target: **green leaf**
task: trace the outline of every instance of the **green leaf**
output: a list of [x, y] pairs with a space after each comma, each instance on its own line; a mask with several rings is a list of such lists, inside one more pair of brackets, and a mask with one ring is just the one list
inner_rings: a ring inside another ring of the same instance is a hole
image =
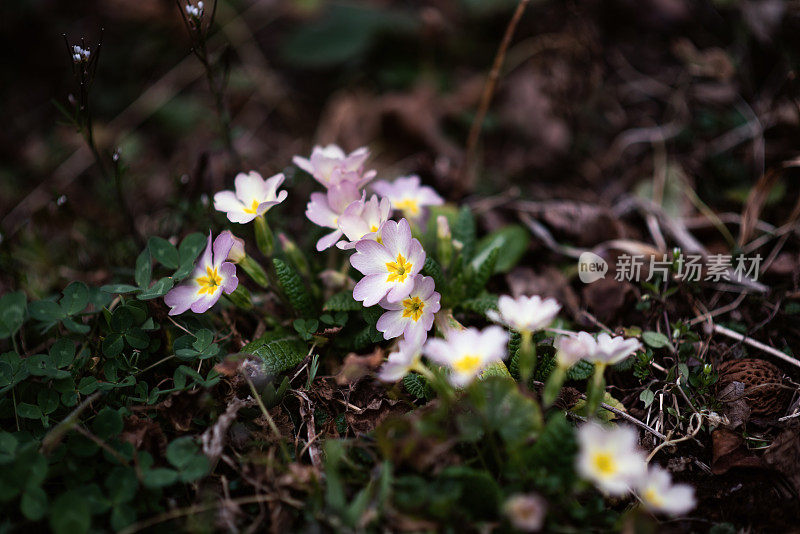
[[580, 360], [577, 364], [573, 365], [567, 372], [567, 379], [576, 381], [585, 380], [592, 376], [594, 372], [594, 365], [584, 360]]
[[150, 285], [152, 269], [150, 250], [146, 248], [137, 258], [135, 268], [135, 281], [139, 288], [145, 289]]
[[476, 236], [476, 223], [471, 210], [468, 206], [464, 206], [460, 209], [451, 231], [454, 239], [459, 241], [463, 246], [461, 253], [463, 257], [468, 259], [472, 258], [475, 246]]
[[495, 265], [500, 254], [500, 249], [494, 247], [481, 263], [476, 264], [474, 260], [470, 266], [472, 273], [469, 281], [468, 296], [473, 297], [482, 291], [485, 287], [494, 271]]
[[164, 266], [170, 269], [177, 269], [180, 265], [180, 256], [177, 248], [165, 239], [153, 235], [148, 241], [148, 248], [154, 259]]
[[60, 302], [61, 307], [65, 315], [74, 315], [84, 310], [89, 302], [89, 291], [87, 286], [81, 282], [71, 282], [63, 291], [63, 296]]
[[139, 290], [140, 288], [136, 286], [128, 284], [111, 284], [107, 285], [100, 286], [100, 290], [108, 293], [117, 294], [123, 294], [128, 293]]
[[273, 261], [279, 283], [289, 301], [297, 314], [301, 317], [315, 317], [317, 314], [317, 309], [305, 283], [296, 271], [286, 263], [276, 257]]
[[376, 35], [383, 31], [413, 30], [417, 24], [412, 18], [402, 12], [357, 5], [334, 4], [320, 17], [302, 25], [284, 41], [281, 52], [286, 62], [300, 67], [313, 68], [330, 67], [359, 57], [365, 54]]
[[109, 500], [114, 504], [126, 503], [132, 500], [135, 496], [138, 489], [138, 480], [134, 469], [126, 467], [120, 466], [113, 468], [106, 479], [105, 484]]
[[47, 300], [41, 300], [39, 301], [31, 302], [29, 306], [29, 312], [34, 319], [48, 323], [59, 321], [65, 317], [65, 315], [62, 309], [56, 302]]
[[137, 516], [135, 508], [128, 504], [121, 504], [113, 507], [110, 519], [111, 528], [115, 531], [120, 531], [132, 524], [136, 521]]
[[133, 327], [126, 332], [124, 336], [127, 343], [135, 349], [141, 350], [145, 349], [149, 346], [150, 340], [149, 336], [141, 328]]
[[84, 334], [88, 333], [91, 329], [90, 326], [82, 323], [80, 323], [68, 318], [62, 319], [62, 324], [71, 332], [75, 333]]
[[254, 355], [262, 359], [265, 370], [268, 374], [277, 374], [292, 368], [302, 362], [308, 352], [308, 345], [296, 336], [290, 335], [284, 330], [280, 329], [269, 333], [243, 347], [241, 352]]
[[171, 277], [163, 277], [150, 287], [140, 292], [136, 297], [140, 300], [148, 300], [160, 297], [166, 294], [173, 286], [174, 283]]
[[118, 333], [125, 333], [134, 325], [135, 321], [133, 310], [126, 306], [121, 306], [113, 312], [110, 323], [111, 330]]
[[20, 503], [20, 509], [23, 515], [28, 519], [32, 521], [38, 521], [43, 518], [47, 510], [47, 495], [41, 487], [28, 487], [23, 494]]
[[352, 291], [346, 290], [333, 295], [324, 305], [322, 310], [327, 311], [356, 311], [362, 308], [361, 302], [355, 300], [352, 295]]
[[427, 400], [433, 397], [433, 391], [426, 379], [417, 373], [408, 373], [403, 379], [403, 385], [408, 392], [419, 399]]
[[56, 534], [80, 534], [88, 532], [91, 522], [89, 503], [79, 491], [73, 490], [59, 495], [55, 500], [52, 506], [50, 516], [50, 526]]
[[119, 434], [123, 429], [123, 422], [121, 414], [116, 410], [109, 407], [104, 407], [96, 416], [92, 424], [92, 431], [100, 438], [105, 440]]
[[663, 334], [658, 332], [652, 331], [647, 331], [642, 334], [642, 338], [645, 343], [649, 346], [653, 348], [661, 348], [671, 346], [669, 339]]
[[9, 337], [16, 333], [22, 325], [25, 319], [26, 301], [25, 294], [21, 291], [9, 293], [0, 297], [0, 340]]
[[169, 444], [166, 451], [166, 458], [175, 468], [180, 469], [189, 463], [192, 459], [199, 451], [197, 444], [191, 436], [185, 436], [176, 439]]
[[654, 400], [655, 396], [654, 392], [648, 389], [645, 389], [640, 393], [639, 398], [644, 404], [646, 408], [650, 406]]
[[119, 333], [111, 333], [103, 339], [102, 346], [103, 354], [110, 358], [113, 358], [119, 355], [122, 351], [124, 347], [123, 334]]
[[494, 267], [494, 273], [504, 273], [510, 271], [519, 261], [527, 250], [530, 242], [530, 234], [525, 228], [519, 225], [508, 225], [486, 236], [479, 241], [475, 258], [473, 260], [473, 266], [477, 266], [485, 260], [494, 248], [502, 251]]
[[206, 329], [201, 329], [194, 333], [195, 339], [192, 345], [196, 351], [201, 352], [205, 351], [209, 347], [213, 341], [214, 335], [210, 330]]
[[469, 311], [482, 315], [486, 315], [487, 311], [497, 309], [498, 301], [499, 296], [492, 294], [484, 293], [476, 297], [462, 301], [457, 303], [457, 307], [462, 310]]
[[76, 352], [76, 348], [74, 342], [66, 338], [60, 338], [50, 348], [49, 353], [50, 359], [57, 368], [64, 368], [69, 366], [74, 360]]
[[21, 402], [17, 404], [16, 412], [20, 417], [28, 419], [40, 419], [42, 415], [41, 409], [37, 406], [29, 403]]
[[440, 264], [430, 256], [427, 256], [424, 264], [421, 270], [421, 274], [432, 277], [436, 288], [441, 294], [445, 286], [445, 280]]
[[31, 356], [25, 360], [28, 370], [32, 376], [46, 376], [51, 377], [56, 373], [57, 369], [49, 355], [43, 355], [40, 354]]
[[178, 248], [179, 256], [181, 265], [189, 264], [193, 264], [206, 245], [208, 237], [203, 235], [202, 233], [193, 233], [186, 236], [181, 242]]
[[55, 411], [59, 405], [60, 395], [55, 390], [49, 389], [41, 389], [37, 395], [37, 404], [43, 414], [47, 415]]
[[95, 377], [90, 376], [88, 377], [83, 377], [80, 381], [77, 388], [79, 392], [84, 395], [89, 395], [97, 390], [99, 383]]
[[155, 469], [150, 469], [143, 472], [143, 479], [142, 481], [145, 486], [149, 488], [158, 488], [171, 485], [178, 480], [178, 472], [174, 470], [165, 468], [157, 468]]

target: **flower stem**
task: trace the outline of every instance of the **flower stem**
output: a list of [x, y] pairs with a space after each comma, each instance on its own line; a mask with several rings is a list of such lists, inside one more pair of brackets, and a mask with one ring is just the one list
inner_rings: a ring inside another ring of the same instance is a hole
[[261, 265], [255, 260], [249, 256], [245, 256], [238, 264], [247, 275], [262, 288], [266, 288], [270, 285], [267, 273]]
[[604, 373], [606, 364], [600, 363], [595, 363], [595, 371], [587, 392], [586, 413], [586, 417], [593, 417], [597, 411], [604, 397], [605, 391], [605, 386]]
[[553, 371], [546, 382], [543, 394], [543, 404], [546, 409], [553, 404], [559, 393], [566, 377], [567, 368], [559, 364]]
[[533, 342], [533, 336], [531, 331], [521, 331], [521, 344], [519, 352], [519, 368], [521, 381], [527, 386], [531, 377], [533, 376], [537, 362], [536, 346]]
[[274, 252], [274, 236], [268, 224], [264, 215], [262, 215], [255, 218], [255, 235], [258, 248], [266, 257], [271, 259]]

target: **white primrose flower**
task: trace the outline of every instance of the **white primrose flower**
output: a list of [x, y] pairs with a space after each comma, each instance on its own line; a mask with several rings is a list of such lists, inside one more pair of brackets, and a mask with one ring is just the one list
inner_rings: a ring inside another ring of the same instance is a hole
[[535, 332], [549, 326], [554, 320], [561, 308], [560, 304], [552, 298], [544, 299], [538, 296], [521, 296], [514, 298], [504, 295], [499, 298], [498, 305], [499, 312], [491, 309], [487, 313], [487, 317], [494, 322], [500, 323], [520, 332]]
[[334, 245], [342, 237], [343, 232], [339, 227], [339, 219], [351, 204], [363, 201], [364, 195], [353, 182], [344, 182], [328, 189], [326, 193], [317, 192], [312, 193], [305, 213], [308, 219], [319, 226], [333, 229], [333, 231], [319, 239], [316, 245], [317, 251], [322, 251]]
[[473, 327], [462, 330], [451, 330], [446, 333], [446, 339], [429, 339], [423, 349], [425, 356], [436, 363], [447, 366], [451, 370], [450, 381], [455, 387], [463, 387], [472, 381], [484, 369], [490, 364], [501, 361], [506, 357], [506, 348], [509, 336], [505, 330], [497, 326], [491, 326], [481, 331]]
[[219, 211], [225, 212], [230, 222], [245, 224], [264, 214], [272, 207], [284, 201], [289, 194], [284, 190], [277, 192], [285, 178], [283, 174], [276, 174], [265, 181], [257, 171], [252, 171], [246, 174], [240, 172], [235, 179], [235, 191], [228, 190], [219, 192], [214, 195], [214, 208]]
[[391, 214], [391, 205], [388, 199], [378, 199], [377, 195], [373, 195], [368, 201], [355, 202], [349, 205], [338, 220], [339, 229], [343, 232], [348, 241], [343, 240], [336, 243], [337, 247], [343, 250], [355, 248], [356, 242], [365, 239], [380, 241], [380, 235], [379, 231], [383, 225], [389, 218]]
[[582, 331], [573, 335], [572, 334], [559, 337], [554, 341], [554, 345], [557, 350], [556, 355], [557, 364], [566, 369], [576, 364], [581, 360], [589, 357], [596, 345], [596, 341], [592, 335], [587, 332]]
[[590, 334], [586, 332], [580, 332], [576, 335], [562, 338], [558, 342], [559, 352], [564, 363], [571, 365], [582, 359], [601, 365], [612, 365], [623, 360], [641, 348], [641, 344], [637, 339], [631, 338], [626, 339], [620, 336], [613, 337], [606, 333], [599, 334], [596, 339]]
[[382, 366], [378, 374], [379, 379], [386, 382], [395, 382], [401, 379], [410, 372], [417, 368], [420, 363], [421, 352], [424, 339], [417, 331], [399, 341], [397, 351], [390, 353], [387, 360]]
[[687, 513], [695, 507], [694, 488], [686, 484], [673, 484], [670, 475], [665, 469], [653, 465], [642, 479], [637, 482], [636, 491], [646, 508], [653, 512], [676, 516]]
[[366, 307], [377, 304], [385, 297], [388, 302], [395, 303], [407, 298], [414, 288], [415, 276], [424, 265], [426, 254], [418, 240], [412, 237], [409, 222], [402, 218], [399, 222], [387, 221], [381, 229], [381, 243], [369, 240], [362, 240], [356, 243], [356, 253], [351, 256], [350, 264], [365, 276], [354, 287], [353, 296], [355, 300], [363, 302]]
[[386, 311], [379, 319], [376, 324], [377, 330], [383, 332], [385, 340], [403, 335], [407, 337], [419, 335], [424, 343], [427, 333], [432, 328], [435, 314], [440, 310], [440, 294], [434, 290], [434, 282], [432, 278], [420, 275], [416, 275], [413, 289], [409, 295], [401, 301], [392, 303], [385, 299], [379, 303]]
[[638, 447], [638, 433], [629, 426], [604, 427], [591, 422], [582, 425], [578, 430], [579, 453], [577, 457], [577, 471], [584, 478], [592, 482], [605, 493], [616, 496], [629, 492], [634, 484], [645, 475], [647, 467], [644, 455]]
[[293, 161], [298, 167], [310, 174], [320, 183], [327, 188], [335, 186], [346, 181], [353, 182], [359, 189], [375, 177], [377, 171], [371, 170], [364, 173], [364, 164], [369, 156], [369, 151], [365, 146], [347, 154], [336, 144], [330, 144], [326, 146], [315, 146], [309, 159], [294, 155]]
[[389, 199], [393, 209], [401, 210], [407, 218], [417, 221], [423, 220], [427, 212], [426, 207], [443, 204], [443, 200], [434, 189], [428, 186], [422, 186], [419, 176], [413, 175], [405, 177], [400, 177], [391, 182], [380, 180], [371, 187], [380, 195]]

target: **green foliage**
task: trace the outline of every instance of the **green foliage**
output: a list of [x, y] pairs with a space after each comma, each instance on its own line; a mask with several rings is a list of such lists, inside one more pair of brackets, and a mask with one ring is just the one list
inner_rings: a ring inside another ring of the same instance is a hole
[[357, 5], [334, 4], [330, 6], [325, 16], [304, 26], [289, 36], [282, 46], [282, 54], [285, 60], [295, 65], [308, 68], [330, 67], [362, 56], [367, 50], [369, 45], [377, 34], [388, 31], [411, 31], [417, 24], [412, 18], [403, 13]]
[[308, 352], [308, 347], [304, 341], [282, 329], [276, 329], [251, 342], [243, 348], [241, 352], [257, 356], [263, 361], [265, 372], [271, 375], [275, 375], [297, 366], [305, 357]]
[[359, 310], [363, 307], [361, 302], [355, 300], [352, 295], [352, 291], [346, 290], [334, 295], [326, 301], [323, 307], [323, 311], [355, 311]]
[[0, 339], [8, 338], [17, 332], [24, 322], [26, 309], [26, 298], [23, 292], [19, 291], [17, 292], [9, 293], [0, 297]]
[[424, 377], [417, 373], [408, 373], [403, 379], [403, 385], [407, 391], [418, 399], [427, 400], [433, 397], [433, 391], [428, 382]]
[[275, 257], [273, 260], [277, 278], [282, 290], [298, 316], [307, 318], [316, 316], [317, 308], [311, 296], [305, 283], [297, 272], [290, 265]]
[[503, 252], [498, 257], [494, 267], [494, 273], [505, 273], [511, 270], [519, 261], [527, 250], [530, 243], [530, 234], [525, 228], [519, 225], [508, 225], [484, 237], [478, 242], [475, 257], [472, 261], [473, 265], [483, 264], [494, 249]]
[[421, 274], [432, 277], [436, 288], [441, 292], [445, 286], [445, 278], [441, 267], [438, 262], [430, 256], [427, 256], [423, 267], [421, 271]]
[[581, 360], [571, 367], [567, 372], [567, 380], [573, 380], [575, 381], [586, 380], [592, 376], [594, 372], [594, 364], [588, 362], [584, 360]]

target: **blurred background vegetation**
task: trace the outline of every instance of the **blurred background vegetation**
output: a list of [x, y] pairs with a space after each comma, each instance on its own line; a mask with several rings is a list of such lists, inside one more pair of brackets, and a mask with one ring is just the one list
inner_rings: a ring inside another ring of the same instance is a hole
[[[208, 45], [224, 79], [224, 102], [230, 113], [235, 154], [224, 148], [212, 97], [174, 2], [166, 0], [58, 2], [54, 0], [14, 0], [4, 4], [0, 35], [3, 63], [0, 95], [6, 120], [0, 136], [0, 293], [19, 287], [39, 297], [73, 279], [102, 284], [139, 252], [113, 182], [102, 176], [78, 132], [63, 120], [56, 104], [67, 105], [76, 89], [67, 42], [103, 43], [90, 100], [98, 146], [106, 158], [117, 148], [128, 170], [121, 185], [138, 234], [169, 237], [203, 229], [219, 218], [209, 207], [208, 196], [230, 184], [236, 171], [254, 168], [266, 176], [286, 170], [291, 200], [275, 210], [278, 228], [295, 229], [313, 184], [294, 182], [291, 155], [308, 153], [313, 143], [337, 142], [347, 149], [369, 144], [382, 179], [415, 172], [452, 200], [478, 201], [478, 195], [540, 200], [562, 198], [608, 206], [631, 192], [647, 192], [655, 177], [660, 180], [664, 206], [677, 216], [695, 210], [679, 192], [690, 189], [716, 210], [740, 212], [745, 196], [765, 170], [795, 155], [798, 136], [798, 63], [800, 6], [796, 1], [585, 0], [531, 2], [516, 31], [481, 137], [475, 183], [461, 182], [465, 142], [485, 79], [516, 2], [512, 0], [443, 0], [338, 2], [322, 0], [220, 0]], [[564, 241], [594, 243], [607, 236], [637, 234], [636, 228], [562, 221], [555, 234]], [[790, 179], [774, 190], [764, 218], [779, 224], [785, 220], [798, 188]], [[486, 213], [481, 223], [490, 230], [501, 225], [506, 214]], [[305, 246], [314, 236], [298, 235]]]

